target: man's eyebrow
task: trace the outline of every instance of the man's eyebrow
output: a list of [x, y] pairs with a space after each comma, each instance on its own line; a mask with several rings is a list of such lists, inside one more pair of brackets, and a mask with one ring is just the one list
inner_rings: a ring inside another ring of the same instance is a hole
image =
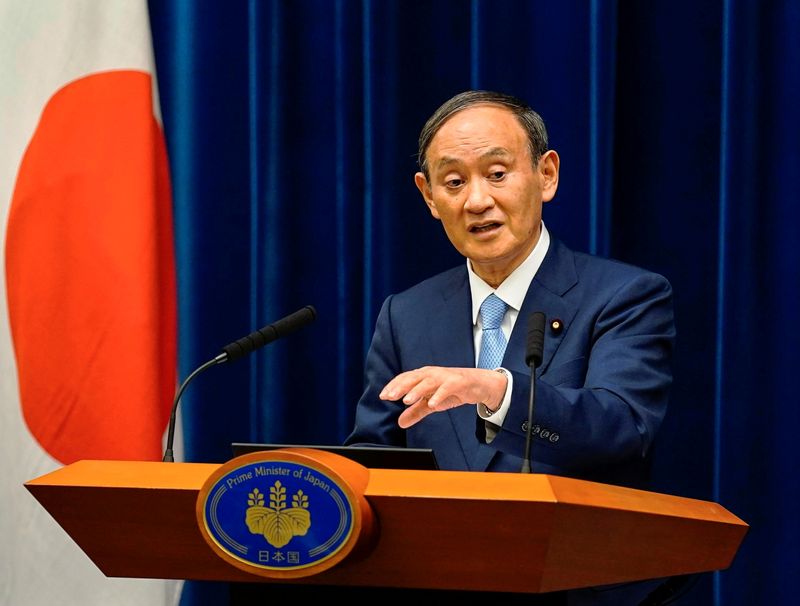
[[486, 158], [499, 157], [509, 158], [513, 156], [510, 151], [505, 148], [501, 147], [494, 147], [481, 154], [482, 159]]
[[460, 162], [457, 158], [450, 156], [442, 156], [436, 164], [437, 168], [440, 169], [444, 168], [449, 165], [456, 164]]
[[[493, 158], [512, 158], [513, 156], [508, 149], [501, 147], [493, 147], [480, 155], [480, 159]], [[450, 156], [442, 156], [436, 164], [437, 169], [441, 169], [453, 164], [458, 164], [462, 162], [460, 159]]]

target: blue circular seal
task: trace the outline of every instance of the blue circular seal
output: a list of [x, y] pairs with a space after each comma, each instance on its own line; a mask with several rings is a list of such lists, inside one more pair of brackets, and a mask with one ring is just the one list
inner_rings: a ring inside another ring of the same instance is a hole
[[353, 531], [354, 519], [353, 506], [344, 491], [326, 471], [294, 461], [284, 460], [257, 460], [229, 469], [209, 487], [202, 505], [203, 524], [208, 535], [220, 549], [235, 559], [262, 570], [289, 571], [313, 566], [333, 556], [344, 546]]

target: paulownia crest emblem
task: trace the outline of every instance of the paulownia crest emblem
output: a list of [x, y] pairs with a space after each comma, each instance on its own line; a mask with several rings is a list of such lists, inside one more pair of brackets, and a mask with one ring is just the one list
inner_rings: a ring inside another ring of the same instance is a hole
[[276, 548], [282, 548], [295, 536], [304, 536], [307, 532], [311, 525], [310, 513], [308, 509], [308, 496], [299, 489], [292, 497], [292, 504], [289, 508], [286, 503], [286, 489], [278, 479], [270, 489], [270, 507], [264, 507], [265, 495], [256, 488], [248, 494], [248, 508], [246, 512], [246, 523], [251, 533], [262, 535], [269, 544]]

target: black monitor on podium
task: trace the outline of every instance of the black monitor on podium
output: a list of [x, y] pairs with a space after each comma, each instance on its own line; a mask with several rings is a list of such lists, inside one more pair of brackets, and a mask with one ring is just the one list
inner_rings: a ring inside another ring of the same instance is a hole
[[352, 460], [368, 468], [397, 469], [424, 470], [438, 470], [438, 464], [432, 449], [376, 446], [306, 445], [294, 444], [247, 443], [236, 442], [231, 445], [234, 457], [250, 453], [285, 448], [307, 448], [320, 450], [340, 455]]

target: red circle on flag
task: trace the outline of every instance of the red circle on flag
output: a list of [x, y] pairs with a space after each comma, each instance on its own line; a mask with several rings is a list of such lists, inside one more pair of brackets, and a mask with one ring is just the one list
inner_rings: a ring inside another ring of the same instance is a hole
[[152, 80], [149, 74], [137, 71], [112, 71], [90, 75], [69, 83], [50, 98], [21, 163], [10, 208], [6, 238], [6, 278], [10, 322], [24, 418], [34, 437], [49, 454], [66, 465], [80, 459], [159, 460], [176, 378], [176, 306], [174, 253], [169, 172], [163, 134], [153, 114]]

